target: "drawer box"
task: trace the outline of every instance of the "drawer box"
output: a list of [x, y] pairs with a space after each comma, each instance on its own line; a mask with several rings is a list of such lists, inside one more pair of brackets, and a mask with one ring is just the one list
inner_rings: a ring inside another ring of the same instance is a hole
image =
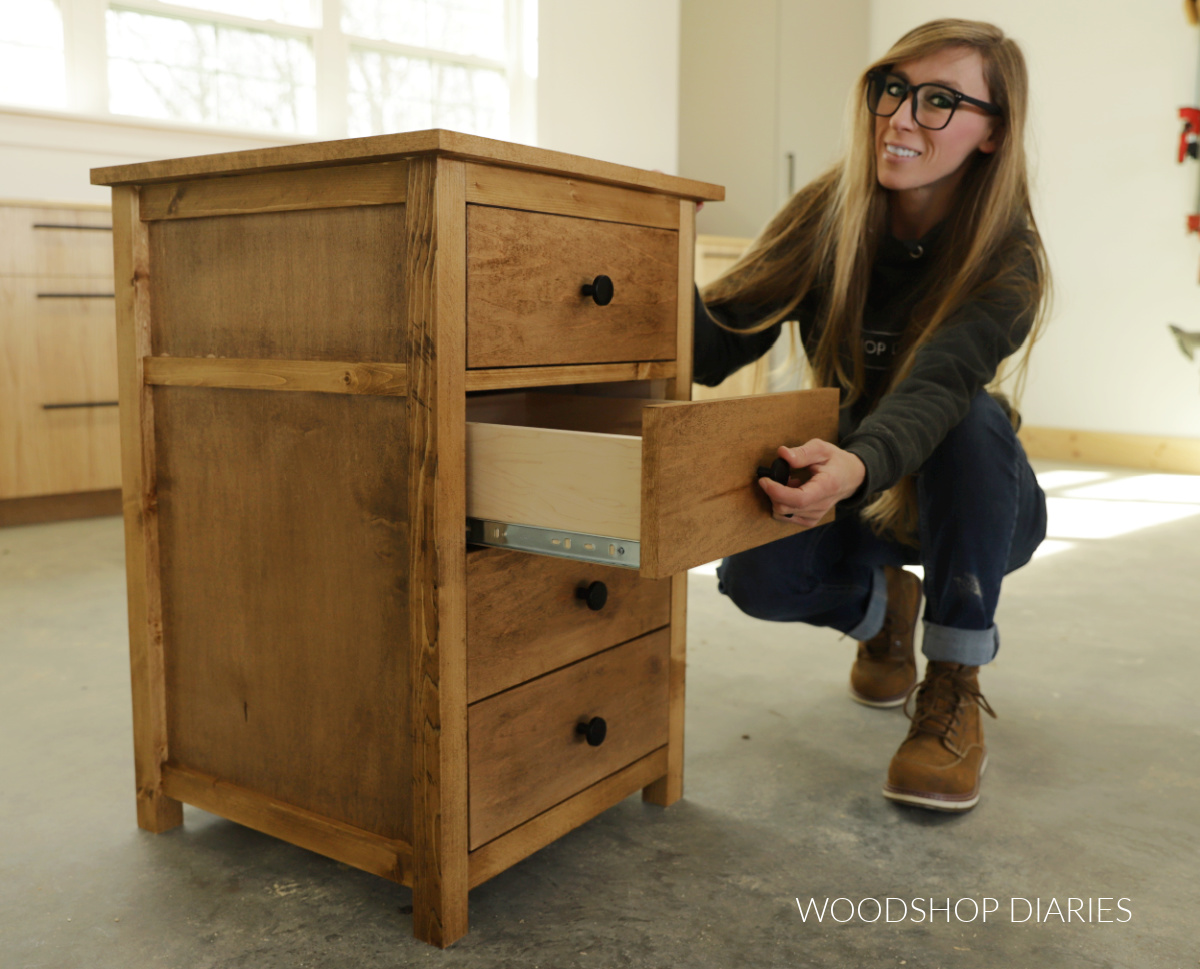
[[756, 483], [756, 467], [771, 464], [780, 444], [797, 445], [813, 438], [836, 441], [838, 394], [833, 388], [754, 397], [697, 402], [656, 402], [543, 394], [507, 395], [469, 401], [467, 433], [467, 509], [473, 542], [637, 567], [644, 578], [664, 578], [712, 560], [795, 534], [796, 526], [773, 520], [769, 502]]
[[[670, 582], [663, 580], [648, 580], [627, 569], [496, 549], [478, 549], [467, 557], [467, 644], [468, 702], [475, 701], [661, 627], [670, 622]], [[607, 595], [602, 607], [594, 610], [576, 591], [587, 591], [595, 583], [602, 583]]]
[[[676, 358], [676, 340], [679, 244], [676, 230], [471, 205], [467, 213], [467, 366], [474, 368], [664, 360]], [[612, 301], [602, 306], [581, 290], [602, 275], [612, 280]]]
[[[670, 639], [668, 630], [660, 630], [469, 706], [468, 711], [469, 839], [471, 851], [667, 743]], [[606, 736], [599, 746], [591, 746], [577, 731], [577, 726], [598, 717], [606, 721]]]

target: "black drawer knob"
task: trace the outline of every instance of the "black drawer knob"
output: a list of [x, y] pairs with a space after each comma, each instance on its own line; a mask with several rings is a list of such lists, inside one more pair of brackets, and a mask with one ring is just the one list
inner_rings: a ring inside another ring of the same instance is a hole
[[591, 296], [596, 304], [602, 306], [607, 305], [612, 301], [614, 294], [614, 286], [612, 280], [607, 275], [597, 275], [592, 283], [583, 285], [581, 291], [582, 296]]
[[604, 607], [607, 601], [607, 587], [603, 581], [595, 581], [586, 586], [577, 587], [575, 594], [577, 598], [586, 602], [588, 608], [593, 611], [599, 611]]
[[600, 746], [606, 738], [607, 726], [605, 720], [599, 717], [593, 717], [589, 721], [577, 723], [576, 733], [585, 737], [588, 745], [595, 747]]
[[790, 466], [784, 458], [780, 457], [775, 459], [770, 468], [759, 466], [755, 477], [760, 478], [765, 477], [779, 484], [787, 486], [791, 475], [792, 470]]

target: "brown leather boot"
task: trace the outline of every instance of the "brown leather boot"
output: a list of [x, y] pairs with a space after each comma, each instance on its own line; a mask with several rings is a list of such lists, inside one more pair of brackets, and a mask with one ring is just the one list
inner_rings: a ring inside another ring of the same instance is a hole
[[924, 679], [917, 692], [908, 735], [891, 761], [883, 794], [890, 799], [915, 806], [942, 811], [964, 811], [973, 807], [979, 799], [980, 779], [987, 763], [980, 709], [995, 717], [995, 713], [979, 691], [977, 667], [945, 662], [929, 661]]
[[887, 583], [887, 609], [882, 629], [875, 637], [859, 644], [857, 656], [850, 675], [851, 697], [859, 702], [874, 707], [893, 707], [902, 705], [916, 683], [916, 665], [914, 655], [913, 639], [921, 601], [921, 579], [901, 568], [885, 567]]

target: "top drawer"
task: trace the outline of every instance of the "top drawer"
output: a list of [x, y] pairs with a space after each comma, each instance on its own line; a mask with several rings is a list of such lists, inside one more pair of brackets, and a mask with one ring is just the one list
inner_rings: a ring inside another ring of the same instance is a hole
[[110, 213], [102, 210], [13, 206], [0, 209], [0, 227], [7, 241], [0, 252], [0, 275], [79, 276], [113, 278], [113, 245]]
[[[470, 204], [467, 216], [467, 367], [482, 368], [675, 359], [679, 262], [678, 232], [674, 230]], [[603, 281], [595, 297], [582, 291], [603, 275], [611, 281], [611, 301], [604, 302]]]

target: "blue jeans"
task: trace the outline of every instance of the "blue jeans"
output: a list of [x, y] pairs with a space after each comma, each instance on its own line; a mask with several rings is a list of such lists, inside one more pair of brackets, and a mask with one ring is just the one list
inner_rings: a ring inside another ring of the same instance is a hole
[[840, 512], [836, 521], [725, 559], [718, 569], [719, 588], [745, 613], [762, 619], [832, 627], [857, 640], [868, 640], [883, 628], [887, 594], [884, 566], [922, 564], [925, 574], [924, 653], [928, 659], [982, 665], [993, 659], [1000, 643], [994, 619], [1003, 576], [1027, 563], [1046, 534], [1046, 500], [1006, 414], [988, 394], [979, 392], [964, 419], [951, 430], [916, 474], [920, 550], [877, 535], [854, 513]]

